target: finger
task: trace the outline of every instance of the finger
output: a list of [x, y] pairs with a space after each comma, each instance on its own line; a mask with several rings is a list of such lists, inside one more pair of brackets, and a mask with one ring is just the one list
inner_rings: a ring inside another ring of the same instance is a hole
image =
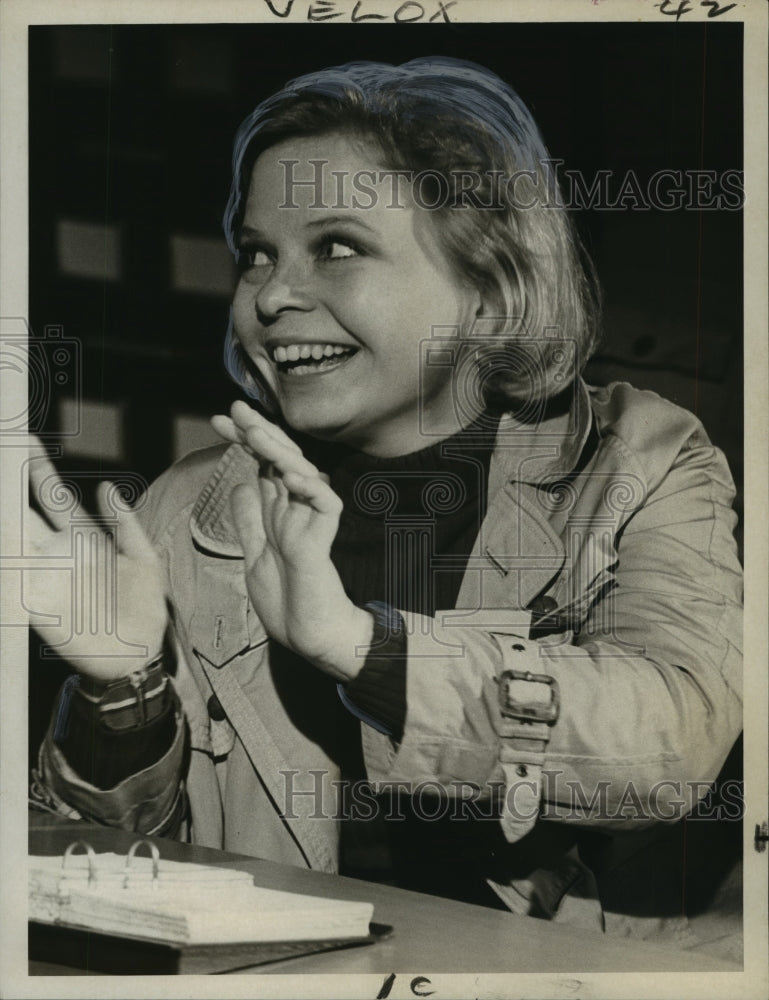
[[[255, 415], [258, 421], [239, 424], [224, 415], [217, 415], [211, 418], [212, 427], [224, 439], [241, 445], [258, 458], [266, 461], [279, 463], [282, 470], [293, 468], [305, 474], [311, 474], [316, 468], [304, 458], [300, 449], [286, 436], [279, 429]], [[277, 436], [272, 430], [278, 431]]]
[[253, 452], [256, 456], [277, 464], [282, 472], [291, 469], [306, 475], [319, 474], [317, 469], [304, 457], [300, 448], [282, 429], [241, 401], [236, 401], [231, 408], [231, 418], [219, 416], [212, 419], [213, 426], [225, 439], [239, 442]]
[[305, 524], [311, 535], [314, 551], [324, 550], [328, 553], [338, 530], [339, 520], [343, 507], [342, 501], [326, 483], [318, 477], [304, 477], [293, 474], [289, 474], [283, 479], [292, 496], [294, 510], [298, 504], [303, 504], [310, 515]]
[[319, 475], [317, 468], [303, 456], [300, 450], [288, 447], [273, 437], [261, 427], [252, 426], [246, 432], [246, 441], [249, 448], [260, 458], [272, 463], [276, 466], [281, 475], [290, 470], [304, 475]]
[[211, 425], [217, 434], [223, 438], [233, 443], [243, 443], [245, 439], [245, 435], [236, 426], [230, 417], [225, 415], [214, 415], [210, 421]]
[[[117, 540], [119, 551], [138, 561], [155, 566], [158, 561], [157, 554], [147, 536], [135, 511], [128, 509], [120, 511], [118, 526], [119, 532]], [[107, 482], [101, 482], [97, 488], [97, 502], [100, 513], [104, 516], [114, 517], [114, 506], [109, 499], [110, 493], [115, 489], [114, 484]]]
[[268, 542], [274, 547], [276, 543], [276, 539], [274, 527], [274, 510], [277, 499], [277, 488], [275, 483], [268, 474], [268, 468], [264, 466], [258, 480], [258, 489], [261, 512], [261, 517], [264, 533]]
[[343, 505], [341, 499], [324, 480], [317, 476], [304, 476], [291, 472], [283, 475], [283, 482], [290, 494], [310, 503], [314, 510], [322, 514], [338, 517], [342, 513]]
[[66, 537], [50, 525], [46, 519], [33, 509], [29, 509], [25, 514], [25, 547], [30, 553], [39, 555], [50, 554], [60, 547], [58, 543], [61, 539]]
[[270, 464], [266, 469], [265, 476], [274, 488], [274, 496], [269, 513], [273, 533], [273, 537], [277, 538], [290, 502], [290, 494], [284, 483], [283, 478], [274, 465]]
[[276, 467], [274, 463], [269, 463], [265, 468], [265, 477], [272, 483], [275, 488], [276, 494], [276, 502], [288, 503], [289, 492], [284, 482], [283, 473]]
[[253, 487], [242, 483], [233, 489], [231, 496], [231, 506], [236, 529], [244, 554], [247, 566], [251, 566], [260, 556], [264, 548], [266, 538], [260, 506], [259, 497]]
[[285, 445], [288, 449], [301, 453], [301, 449], [281, 428], [250, 407], [244, 402], [239, 400], [233, 403], [231, 410], [231, 417], [235, 425], [245, 431], [253, 427], [260, 428], [277, 442]]
[[[62, 530], [67, 527], [73, 514], [78, 512], [79, 505], [74, 493], [62, 480], [58, 472], [47, 454], [43, 453], [30, 459], [29, 465], [30, 497], [36, 504], [46, 520], [56, 529]], [[43, 448], [39, 441], [33, 439], [36, 447]]]
[[[246, 436], [248, 429], [253, 426], [261, 426], [261, 424], [253, 420], [240, 420], [236, 423], [230, 415], [218, 414], [212, 417], [210, 422], [214, 430], [225, 439], [234, 443], [238, 443], [248, 447]], [[251, 413], [250, 409], [246, 407], [249, 413]], [[236, 404], [232, 404], [234, 409]]]

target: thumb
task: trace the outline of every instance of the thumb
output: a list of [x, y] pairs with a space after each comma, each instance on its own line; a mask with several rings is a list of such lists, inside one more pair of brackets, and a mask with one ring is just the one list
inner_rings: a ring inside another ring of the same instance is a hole
[[263, 551], [266, 539], [262, 518], [260, 500], [257, 492], [252, 486], [241, 484], [233, 489], [231, 496], [231, 505], [235, 527], [243, 550], [247, 566], [251, 566], [256, 561]]
[[[135, 511], [129, 508], [120, 511], [118, 524], [119, 528], [119, 535], [118, 542], [119, 550], [137, 561], [149, 564], [157, 563], [157, 555], [143, 528]], [[114, 485], [109, 482], [101, 482], [97, 489], [97, 500], [100, 513], [114, 519], [114, 505], [109, 501], [110, 492], [114, 490]]]

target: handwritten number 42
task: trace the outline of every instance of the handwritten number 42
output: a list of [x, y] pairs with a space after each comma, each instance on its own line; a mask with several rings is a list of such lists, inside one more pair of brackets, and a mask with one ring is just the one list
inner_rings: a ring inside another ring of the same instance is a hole
[[[670, 16], [675, 16], [678, 21], [682, 15], [690, 12], [694, 8], [689, 4], [689, 0], [680, 0], [677, 7], [673, 6], [672, 0], [661, 0], [660, 4], [654, 4], [659, 7], [661, 13]], [[709, 8], [707, 16], [710, 18], [716, 17], [726, 13], [738, 5], [734, 3], [725, 6], [721, 6], [718, 0], [700, 0], [700, 6]]]
[[[423, 976], [417, 976], [411, 980], [409, 985], [412, 995], [418, 997], [430, 997], [435, 991], [428, 988], [431, 984], [430, 980]], [[386, 1000], [390, 995], [394, 983], [396, 979], [396, 973], [391, 973], [385, 980], [377, 995], [376, 1000]]]

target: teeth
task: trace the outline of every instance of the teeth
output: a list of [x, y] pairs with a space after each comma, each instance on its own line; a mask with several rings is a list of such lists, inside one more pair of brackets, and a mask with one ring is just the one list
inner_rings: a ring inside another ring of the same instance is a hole
[[325, 357], [337, 356], [349, 352], [350, 348], [339, 345], [328, 344], [324, 345], [317, 343], [313, 344], [293, 344], [286, 346], [278, 346], [273, 349], [273, 358], [276, 363], [294, 362], [299, 360], [312, 359], [318, 361]]

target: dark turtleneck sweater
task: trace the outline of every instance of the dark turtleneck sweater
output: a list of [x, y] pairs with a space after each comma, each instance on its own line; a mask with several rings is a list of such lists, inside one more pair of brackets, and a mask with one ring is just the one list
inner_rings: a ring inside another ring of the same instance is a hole
[[[487, 416], [456, 435], [403, 457], [377, 458], [342, 448], [301, 440], [303, 451], [330, 479], [330, 484], [345, 505], [331, 555], [351, 601], [360, 607], [378, 601], [396, 609], [430, 616], [455, 606], [466, 565], [486, 510], [489, 467], [498, 421]], [[340, 861], [342, 874], [393, 882], [418, 891], [451, 895], [480, 905], [502, 906], [485, 882], [491, 851], [487, 834], [496, 834], [496, 825], [448, 817], [426, 823], [409, 796], [379, 797], [374, 817], [357, 819], [348, 812], [341, 831]], [[323, 705], [333, 716], [342, 776], [353, 782], [365, 778], [357, 714], [381, 722], [396, 743], [401, 740], [406, 714], [406, 638], [401, 632], [370, 651], [362, 670], [344, 691], [353, 709], [348, 713], [340, 701]], [[397, 818], [385, 823], [387, 814]]]
[[[485, 512], [488, 474], [497, 421], [485, 418], [451, 437], [404, 456], [379, 458], [338, 446], [302, 441], [304, 453], [330, 478], [330, 485], [344, 503], [339, 529], [330, 555], [352, 602], [361, 607], [376, 601], [400, 610], [434, 617], [436, 610], [454, 608], [468, 558]], [[401, 738], [406, 708], [405, 636], [395, 637], [371, 652], [358, 676], [346, 686], [346, 694], [361, 711], [383, 723], [397, 742]]]

